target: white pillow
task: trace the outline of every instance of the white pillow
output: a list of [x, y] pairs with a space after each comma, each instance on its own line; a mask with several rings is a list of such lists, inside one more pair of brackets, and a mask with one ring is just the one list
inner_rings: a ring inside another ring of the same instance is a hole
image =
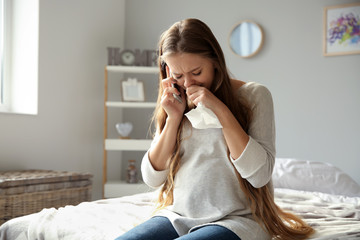
[[273, 176], [273, 183], [275, 188], [288, 188], [296, 190], [313, 191], [339, 195], [343, 195], [353, 197], [360, 197], [360, 185], [353, 180], [350, 176], [338, 168], [328, 163], [286, 158], [276, 158]]

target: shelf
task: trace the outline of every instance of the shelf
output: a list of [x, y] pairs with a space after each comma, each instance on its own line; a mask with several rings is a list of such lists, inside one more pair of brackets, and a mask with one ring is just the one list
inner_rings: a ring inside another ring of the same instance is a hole
[[[149, 188], [144, 183], [134, 184], [129, 184], [125, 182], [121, 182], [107, 181], [108, 173], [107, 171], [108, 167], [108, 160], [107, 151], [141, 151], [145, 152], [150, 148], [152, 140], [150, 139], [109, 139], [108, 136], [108, 112], [109, 108], [132, 108], [139, 112], [144, 116], [146, 115], [146, 119], [150, 117], [145, 109], [152, 109], [156, 108], [156, 102], [134, 102], [116, 101], [116, 99], [109, 101], [109, 77], [114, 78], [113, 74], [109, 75], [109, 73], [128, 73], [129, 75], [148, 74], [153, 74], [158, 76], [160, 72], [158, 67], [142, 66], [123, 66], [119, 65], [113, 66], [110, 65], [105, 67], [104, 78], [104, 119], [104, 137], [103, 168], [103, 197], [119, 197], [149, 191]], [[152, 75], [150, 79], [154, 80]]]
[[106, 68], [109, 72], [113, 72], [132, 73], [136, 73], [151, 74], [155, 74], [159, 73], [159, 69], [158, 67], [154, 67], [136, 66], [106, 66]]
[[106, 139], [105, 142], [105, 149], [108, 150], [113, 150], [132, 151], [147, 151], [150, 147], [152, 139]]
[[104, 197], [106, 198], [110, 198], [126, 196], [132, 195], [140, 193], [149, 192], [154, 191], [144, 183], [142, 182], [137, 183], [133, 183], [131, 184], [124, 181], [109, 181], [105, 183], [104, 188]]
[[107, 107], [114, 107], [131, 108], [155, 108], [156, 106], [156, 102], [127, 102], [115, 101], [117, 102], [111, 101], [107, 101], [106, 104]]

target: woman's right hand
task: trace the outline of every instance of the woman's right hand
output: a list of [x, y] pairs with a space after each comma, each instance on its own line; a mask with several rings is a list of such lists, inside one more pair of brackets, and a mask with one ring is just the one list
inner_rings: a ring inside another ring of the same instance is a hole
[[[186, 104], [185, 91], [180, 87], [180, 91], [173, 87], [172, 88], [172, 83], [176, 83], [176, 81], [171, 75], [168, 67], [166, 66], [167, 78], [162, 80], [163, 91], [161, 101], [161, 105], [168, 116], [166, 120], [166, 123], [160, 134], [156, 143], [150, 148], [149, 153], [149, 160], [153, 167], [157, 171], [161, 171], [167, 169], [169, 166], [168, 161], [173, 153], [176, 142], [178, 129], [184, 113]], [[181, 103], [174, 98], [173, 94], [180, 95], [182, 101]]]
[[[171, 74], [168, 66], [166, 66], [167, 78], [166, 78], [162, 80], [163, 90], [164, 88], [163, 93], [161, 101], [161, 104], [168, 116], [168, 119], [176, 119], [181, 120], [185, 110], [186, 104], [185, 93], [184, 89], [180, 88], [179, 90], [172, 86], [172, 84], [176, 84], [176, 80], [173, 78]], [[174, 94], [179, 95], [182, 101], [181, 103], [172, 95]]]

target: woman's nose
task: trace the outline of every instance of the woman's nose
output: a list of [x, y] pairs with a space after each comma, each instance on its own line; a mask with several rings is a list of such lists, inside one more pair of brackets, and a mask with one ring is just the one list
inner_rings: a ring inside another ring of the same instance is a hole
[[187, 88], [194, 84], [194, 83], [193, 79], [189, 76], [184, 76], [184, 87]]

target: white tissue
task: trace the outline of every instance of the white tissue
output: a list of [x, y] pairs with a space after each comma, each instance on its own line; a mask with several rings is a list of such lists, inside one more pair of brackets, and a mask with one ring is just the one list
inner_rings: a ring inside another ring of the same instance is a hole
[[198, 129], [217, 128], [222, 128], [222, 126], [214, 112], [208, 108], [207, 108], [200, 102], [196, 108], [192, 110], [185, 114], [185, 115], [191, 123], [193, 127]]

